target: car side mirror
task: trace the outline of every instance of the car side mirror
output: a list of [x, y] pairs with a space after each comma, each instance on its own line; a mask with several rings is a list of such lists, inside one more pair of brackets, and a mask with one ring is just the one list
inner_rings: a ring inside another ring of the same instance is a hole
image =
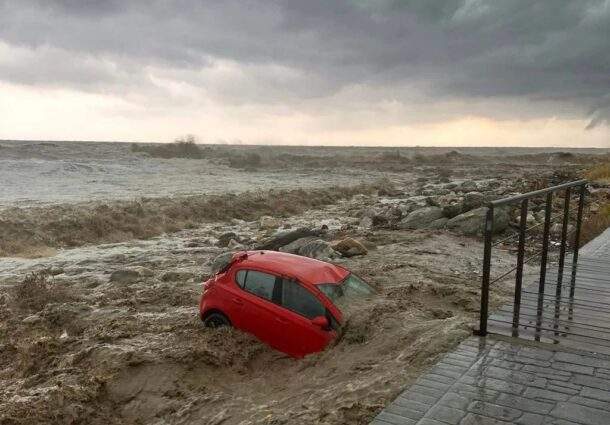
[[323, 329], [328, 329], [329, 327], [329, 322], [327, 317], [323, 316], [317, 316], [311, 320], [312, 324], [319, 327]]

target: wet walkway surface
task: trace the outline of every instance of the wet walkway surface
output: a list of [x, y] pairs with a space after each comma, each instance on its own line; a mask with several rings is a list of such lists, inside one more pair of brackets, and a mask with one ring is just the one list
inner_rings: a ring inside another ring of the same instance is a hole
[[[562, 281], [558, 284], [559, 273], [556, 266], [551, 266], [547, 271], [545, 287], [541, 294], [539, 282], [534, 282], [523, 289], [518, 319], [519, 326], [514, 329], [514, 304], [505, 305], [489, 318], [489, 333], [517, 337], [524, 339], [561, 345], [563, 347], [606, 354], [610, 356], [610, 253], [604, 258], [581, 255], [578, 262], [573, 291], [571, 289], [571, 276], [572, 272], [571, 261], [562, 274]], [[541, 301], [541, 313], [538, 315], [538, 305]], [[597, 248], [598, 253], [603, 251]]]
[[[440, 361], [391, 403], [373, 420], [372, 425], [447, 425], [496, 425], [513, 424], [532, 425], [551, 424], [610, 425], [610, 357], [603, 346], [597, 348], [593, 339], [580, 346], [575, 338], [566, 338], [567, 343], [550, 343], [527, 341], [521, 334], [519, 338], [490, 335], [486, 337], [470, 337]], [[610, 228], [596, 239], [581, 249], [582, 264], [594, 264], [609, 268], [607, 272], [599, 271], [599, 284], [610, 288]], [[594, 321], [610, 325], [610, 310], [600, 312]], [[578, 275], [577, 286], [581, 282], [591, 285], [586, 273]]]

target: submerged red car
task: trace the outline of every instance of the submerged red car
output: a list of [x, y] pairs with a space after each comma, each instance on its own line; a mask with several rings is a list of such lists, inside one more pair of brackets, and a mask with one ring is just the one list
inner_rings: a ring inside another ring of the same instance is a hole
[[324, 349], [337, 335], [343, 320], [343, 314], [339, 307], [347, 304], [353, 297], [364, 297], [375, 292], [370, 286], [345, 268], [310, 258], [273, 251], [245, 251], [234, 254], [223, 268], [210, 279], [203, 284], [203, 292], [200, 303], [200, 316], [206, 326], [215, 327], [229, 325], [250, 333], [274, 348], [296, 358]]

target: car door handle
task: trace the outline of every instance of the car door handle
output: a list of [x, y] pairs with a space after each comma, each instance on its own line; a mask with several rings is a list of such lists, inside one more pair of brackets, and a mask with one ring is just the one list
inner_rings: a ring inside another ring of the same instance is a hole
[[278, 317], [276, 317], [276, 321], [283, 324], [287, 324], [288, 322], [288, 320]]
[[239, 305], [243, 305], [243, 301], [238, 298], [232, 298], [233, 302]]

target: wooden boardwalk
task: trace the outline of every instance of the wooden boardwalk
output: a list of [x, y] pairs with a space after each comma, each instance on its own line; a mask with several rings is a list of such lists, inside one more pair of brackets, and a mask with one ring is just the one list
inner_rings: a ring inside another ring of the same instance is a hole
[[[532, 425], [555, 424], [610, 425], [610, 302], [610, 228], [600, 236], [582, 248], [576, 275], [573, 297], [570, 296], [571, 268], [566, 266], [561, 287], [557, 285], [558, 275], [556, 267], [549, 269], [543, 294], [540, 296], [537, 282], [527, 285], [523, 294], [518, 332], [515, 338], [513, 326], [513, 305], [506, 306], [490, 317], [490, 335], [486, 337], [470, 337], [455, 350], [449, 353], [401, 394], [376, 417], [371, 424], [378, 425], [502, 425], [515, 424]], [[543, 300], [544, 312], [538, 320], [537, 314], [539, 297]]]
[[[572, 267], [566, 267], [562, 275], [562, 284], [558, 286], [559, 276], [556, 266], [549, 268], [543, 293], [540, 292], [538, 282], [534, 282], [523, 289], [519, 327], [513, 330], [513, 304], [505, 306], [489, 318], [489, 333], [510, 336], [559, 345], [565, 347], [610, 355], [610, 253], [606, 256], [597, 257], [581, 255], [579, 258], [574, 285], [573, 297], [570, 296]], [[542, 300], [542, 314], [538, 315], [538, 300]]]

